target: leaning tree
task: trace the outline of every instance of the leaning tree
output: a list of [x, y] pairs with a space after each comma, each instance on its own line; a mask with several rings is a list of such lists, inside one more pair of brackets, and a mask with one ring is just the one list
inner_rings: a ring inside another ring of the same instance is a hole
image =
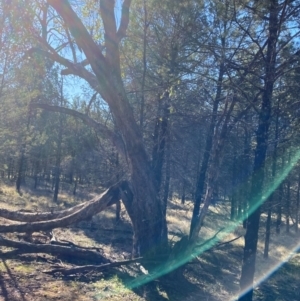
[[[24, 28], [30, 36], [30, 44], [35, 46], [27, 50], [25, 58], [30, 58], [34, 53], [38, 53], [46, 58], [50, 59], [63, 68], [62, 75], [74, 75], [84, 80], [98, 93], [108, 105], [115, 124], [114, 130], [90, 118], [87, 114], [83, 114], [66, 107], [52, 106], [43, 102], [42, 97], [38, 97], [31, 103], [31, 109], [40, 108], [72, 115], [80, 119], [93, 128], [104, 137], [110, 139], [123, 157], [127, 160], [130, 171], [130, 183], [131, 197], [122, 198], [132, 223], [134, 235], [133, 242], [133, 256], [154, 254], [167, 247], [167, 233], [166, 214], [158, 193], [158, 187], [149, 158], [144, 145], [140, 129], [134, 117], [133, 111], [124, 87], [124, 80], [122, 76], [120, 60], [120, 42], [125, 38], [129, 20], [131, 0], [123, 0], [121, 10], [116, 17], [115, 6], [115, 1], [102, 0], [92, 8], [97, 15], [101, 16], [102, 28], [98, 27], [99, 33], [95, 34], [85, 23], [85, 17], [80, 11], [80, 7], [72, 4], [68, 1], [49, 0], [51, 1], [36, 1], [30, 3], [26, 1], [12, 1], [11, 6], [12, 17], [16, 20], [19, 13], [18, 7], [23, 7], [26, 13], [19, 17], [23, 19], [25, 24]], [[53, 40], [52, 31], [65, 38]], [[15, 21], [20, 31], [20, 24]]]

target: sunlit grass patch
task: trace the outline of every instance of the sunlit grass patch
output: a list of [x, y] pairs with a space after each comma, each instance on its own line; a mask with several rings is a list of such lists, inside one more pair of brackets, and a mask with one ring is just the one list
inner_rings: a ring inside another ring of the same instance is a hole
[[93, 287], [95, 288], [95, 299], [98, 300], [120, 300], [120, 298], [124, 298], [124, 299], [130, 295], [134, 294], [131, 290], [126, 287], [118, 277], [119, 276], [115, 276], [111, 278], [106, 280], [104, 279], [100, 279], [102, 280], [93, 283]]

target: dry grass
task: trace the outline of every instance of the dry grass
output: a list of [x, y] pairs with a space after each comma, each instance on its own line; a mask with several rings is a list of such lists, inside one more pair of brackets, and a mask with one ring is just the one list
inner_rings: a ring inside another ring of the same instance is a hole
[[[184, 280], [167, 282], [155, 281], [154, 286], [156, 294], [147, 293], [142, 289], [129, 290], [125, 285], [133, 277], [138, 277], [138, 270], [135, 266], [121, 269], [113, 274], [93, 274], [78, 278], [59, 279], [46, 275], [41, 271], [51, 268], [51, 264], [61, 262], [56, 258], [38, 254], [12, 260], [0, 261], [1, 276], [0, 281], [0, 300], [112, 300], [147, 300], [151, 301], [162, 300], [232, 300], [238, 291], [238, 287], [243, 243], [243, 237], [231, 243], [217, 247], [218, 243], [229, 241], [245, 233], [241, 225], [235, 225], [228, 219], [229, 213], [228, 204], [224, 203], [211, 208], [202, 228], [200, 234], [202, 242], [212, 237], [222, 228], [231, 230], [220, 233], [208, 251], [199, 254], [197, 263], [186, 265], [184, 271]], [[114, 218], [114, 208], [110, 208], [96, 216], [89, 222], [83, 222], [65, 229], [55, 229], [55, 235], [60, 239], [65, 239], [80, 245], [98, 247], [102, 250], [103, 254], [113, 260], [123, 260], [130, 256], [132, 237], [131, 227], [126, 211], [122, 210], [122, 221], [116, 225]], [[13, 186], [1, 184], [0, 189], [0, 204], [2, 208], [13, 209], [38, 210], [42, 211], [70, 207], [84, 200], [92, 198], [92, 194], [82, 193], [80, 198], [71, 196], [66, 193], [59, 195], [59, 202], [55, 205], [52, 200], [52, 192], [24, 190], [22, 195], [17, 194]], [[268, 276], [275, 267], [288, 259], [299, 242], [299, 237], [292, 234], [272, 235], [270, 250], [270, 256], [268, 260], [263, 259], [264, 231], [262, 231], [258, 247], [256, 278], [258, 282]], [[169, 204], [167, 217], [169, 232], [169, 239], [174, 242], [189, 233], [190, 222], [192, 213], [192, 203], [181, 204], [179, 199], [174, 198]], [[279, 295], [280, 290], [274, 288], [281, 281], [283, 276], [279, 272], [271, 279], [270, 290], [267, 283], [261, 286], [256, 290], [257, 300], [269, 300], [263, 298], [274, 291]], [[283, 269], [284, 277], [295, 277], [293, 270], [288, 272]], [[299, 266], [299, 257], [293, 257], [293, 266]], [[293, 300], [290, 294], [290, 299], [277, 299], [280, 300]], [[266, 217], [262, 216], [262, 226]]]

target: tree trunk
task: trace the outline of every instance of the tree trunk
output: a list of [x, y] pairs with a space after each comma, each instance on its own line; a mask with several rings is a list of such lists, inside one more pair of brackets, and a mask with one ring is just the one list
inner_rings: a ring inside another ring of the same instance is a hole
[[154, 143], [152, 155], [152, 166], [154, 174], [155, 180], [156, 178], [157, 191], [160, 192], [162, 179], [162, 170], [164, 158], [166, 140], [167, 136], [168, 128], [168, 121], [170, 113], [169, 94], [167, 91], [161, 99], [159, 99], [158, 114], [157, 118], [153, 137]]
[[295, 221], [296, 225], [295, 232], [298, 233], [299, 219], [299, 209], [300, 193], [300, 173], [298, 176], [297, 196], [296, 197], [296, 216]]
[[24, 175], [24, 168], [25, 154], [25, 150], [26, 146], [25, 143], [22, 147], [19, 161], [17, 177], [16, 182], [16, 190], [19, 194], [20, 193], [21, 185], [23, 181]]
[[281, 230], [282, 218], [282, 208], [283, 190], [283, 183], [281, 183], [278, 189], [278, 193], [277, 208], [276, 228], [276, 234], [280, 234]]
[[144, 1], [143, 5], [144, 11], [144, 19], [143, 38], [143, 68], [141, 93], [142, 93], [141, 97], [140, 112], [140, 125], [141, 131], [143, 134], [144, 122], [144, 117], [145, 97], [145, 84], [147, 68], [147, 30], [149, 25], [148, 22], [148, 17], [147, 4], [145, 0]]
[[197, 241], [199, 232], [202, 226], [210, 204], [217, 180], [219, 175], [219, 171], [223, 156], [223, 150], [228, 132], [229, 132], [233, 125], [232, 124], [229, 130], [228, 124], [233, 110], [236, 102], [236, 96], [234, 95], [232, 99], [229, 109], [224, 111], [224, 115], [227, 114], [224, 121], [219, 135], [216, 134], [214, 138], [216, 140], [211, 162], [207, 179], [207, 184], [206, 193], [204, 199], [204, 204], [202, 209], [200, 213], [194, 222], [194, 228], [190, 230], [190, 234], [189, 239], [191, 246]]
[[170, 184], [171, 176], [171, 150], [170, 131], [168, 131], [168, 136], [166, 148], [166, 163], [165, 178], [164, 189], [163, 202], [163, 206], [165, 214], [166, 214], [167, 206], [169, 195]]
[[[268, 257], [269, 251], [269, 247], [271, 232], [271, 221], [273, 204], [276, 191], [273, 191], [269, 197], [267, 201], [267, 207], [268, 211], [266, 225], [266, 234], [265, 239], [264, 254], [264, 258], [267, 259]], [[274, 145], [274, 149], [272, 159], [272, 170], [271, 181], [270, 185], [273, 186], [276, 179], [277, 165], [277, 151], [278, 137], [279, 111], [279, 100], [278, 102], [275, 127]]]
[[[120, 174], [119, 167], [120, 169], [119, 162], [119, 155], [120, 154], [116, 153], [115, 163], [116, 171], [117, 175], [116, 173], [116, 182], [118, 183], [120, 180]], [[116, 221], [118, 222], [120, 219], [121, 207], [121, 203], [122, 202], [118, 201], [116, 203]]]
[[184, 163], [182, 177], [182, 191], [181, 204], [185, 204], [186, 194], [187, 178], [186, 180], [187, 175], [188, 163], [189, 156], [189, 152], [186, 150], [185, 149], [184, 154], [185, 161]]
[[76, 194], [77, 187], [78, 181], [78, 176], [76, 175], [74, 184], [73, 193], [74, 197]]
[[234, 149], [233, 157], [232, 174], [232, 183], [231, 202], [231, 211], [230, 218], [232, 221], [236, 219], [237, 207], [237, 168], [236, 163], [237, 159], [237, 154], [235, 145], [233, 145]]
[[[121, 75], [119, 43], [126, 34], [126, 30], [129, 22], [129, 12], [130, 0], [124, 0], [122, 6], [122, 11], [120, 24], [118, 30], [116, 26], [114, 6], [114, 1], [106, 0], [100, 0], [100, 9], [105, 35], [106, 57], [102, 54], [101, 50], [94, 41], [81, 21], [72, 8], [68, 1], [47, 0], [48, 2], [58, 13], [63, 19], [75, 39], [77, 44], [83, 51], [97, 79], [97, 84], [93, 85], [108, 104], [113, 115], [116, 126], [121, 135], [125, 149], [130, 169], [133, 195], [126, 208], [128, 212], [132, 222], [134, 232], [133, 245], [133, 256], [140, 256], [151, 255], [159, 253], [162, 248], [167, 248], [167, 229], [166, 218], [163, 211], [163, 205], [158, 196], [157, 182], [145, 149], [140, 129], [136, 122], [125, 91]], [[89, 75], [83, 70], [84, 77], [89, 81]]]
[[[287, 192], [285, 213], [286, 215], [286, 233], [289, 233], [290, 231], [290, 204], [291, 200], [290, 193], [291, 184], [290, 177], [288, 174], [287, 181]], [[291, 159], [291, 149], [289, 152], [288, 166], [290, 165]]]
[[253, 291], [253, 284], [255, 269], [257, 245], [261, 208], [261, 204], [263, 201], [264, 168], [267, 148], [271, 111], [272, 96], [275, 79], [276, 53], [276, 49], [278, 29], [278, 0], [269, 0], [269, 28], [268, 26], [269, 37], [267, 43], [267, 51], [265, 61], [265, 76], [264, 91], [262, 97], [262, 102], [258, 120], [258, 127], [256, 135], [256, 145], [250, 195], [249, 207], [252, 212], [247, 221], [247, 227], [245, 237], [245, 244], [240, 282], [241, 296], [239, 297], [239, 301], [252, 301]]
[[221, 101], [222, 86], [223, 78], [225, 71], [225, 67], [224, 62], [222, 62], [219, 69], [219, 73], [217, 85], [217, 89], [216, 96], [214, 100], [213, 105], [212, 115], [208, 131], [207, 133], [205, 147], [201, 166], [196, 187], [194, 208], [193, 209], [193, 213], [190, 228], [190, 237], [193, 232], [197, 222], [200, 212], [200, 207], [203, 194], [207, 170], [213, 145], [213, 140], [214, 132], [217, 120], [217, 115], [220, 99]]
[[[54, 189], [53, 202], [57, 202], [59, 189], [60, 179], [61, 170], [60, 172], [61, 165], [62, 145], [63, 125], [63, 117], [62, 113], [59, 113], [59, 126], [58, 131], [57, 150], [56, 155], [55, 170]], [[63, 81], [61, 84], [61, 105], [63, 105]]]

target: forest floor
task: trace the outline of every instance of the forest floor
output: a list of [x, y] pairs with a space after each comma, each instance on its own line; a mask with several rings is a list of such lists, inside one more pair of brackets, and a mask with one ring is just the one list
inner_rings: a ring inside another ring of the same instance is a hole
[[[221, 203], [211, 208], [201, 231], [201, 236], [203, 241], [214, 236], [217, 231], [224, 229], [211, 244], [210, 248], [202, 251], [193, 262], [185, 265], [183, 276], [179, 281], [169, 279], [165, 277], [156, 280], [149, 286], [139, 286], [128, 288], [133, 279], [138, 283], [141, 276], [140, 266], [136, 264], [116, 269], [112, 269], [104, 273], [90, 273], [65, 277], [49, 275], [43, 272], [51, 270], [54, 265], [72, 266], [74, 261], [43, 254], [31, 254], [18, 256], [0, 261], [0, 301], [45, 301], [49, 300], [84, 301], [96, 300], [153, 301], [167, 300], [190, 301], [197, 300], [210, 301], [219, 301], [234, 300], [238, 291], [238, 287], [243, 248], [243, 235], [244, 231], [241, 225], [228, 221], [229, 209], [226, 203]], [[263, 216], [260, 237], [256, 270], [256, 279], [258, 284], [255, 290], [255, 300], [299, 301], [300, 291], [300, 255], [294, 254], [300, 241], [292, 226], [290, 233], [286, 234], [283, 228], [280, 235], [272, 235], [270, 247], [270, 255], [268, 259], [263, 259], [264, 231], [263, 225], [265, 217]], [[53, 230], [56, 237], [61, 240], [66, 240], [84, 247], [98, 247], [104, 256], [113, 261], [120, 261], [130, 257], [132, 238], [132, 232], [129, 220], [123, 208], [121, 221], [115, 223], [114, 206], [93, 217], [92, 221], [80, 223], [67, 228]], [[59, 195], [59, 203], [53, 204], [51, 190], [42, 189], [34, 190], [24, 188], [21, 195], [16, 193], [13, 186], [2, 183], [0, 187], [0, 208], [45, 211], [67, 208], [89, 199], [95, 195], [80, 191], [76, 197], [65, 193]], [[171, 242], [175, 242], [188, 233], [192, 207], [190, 202], [182, 205], [178, 199], [174, 198], [168, 205], [168, 224]], [[34, 233], [34, 238], [40, 241], [48, 239], [39, 233]], [[23, 238], [14, 234], [10, 234], [6, 237], [22, 240]], [[75, 262], [80, 266], [85, 262]], [[9, 249], [1, 247], [3, 252]]]

